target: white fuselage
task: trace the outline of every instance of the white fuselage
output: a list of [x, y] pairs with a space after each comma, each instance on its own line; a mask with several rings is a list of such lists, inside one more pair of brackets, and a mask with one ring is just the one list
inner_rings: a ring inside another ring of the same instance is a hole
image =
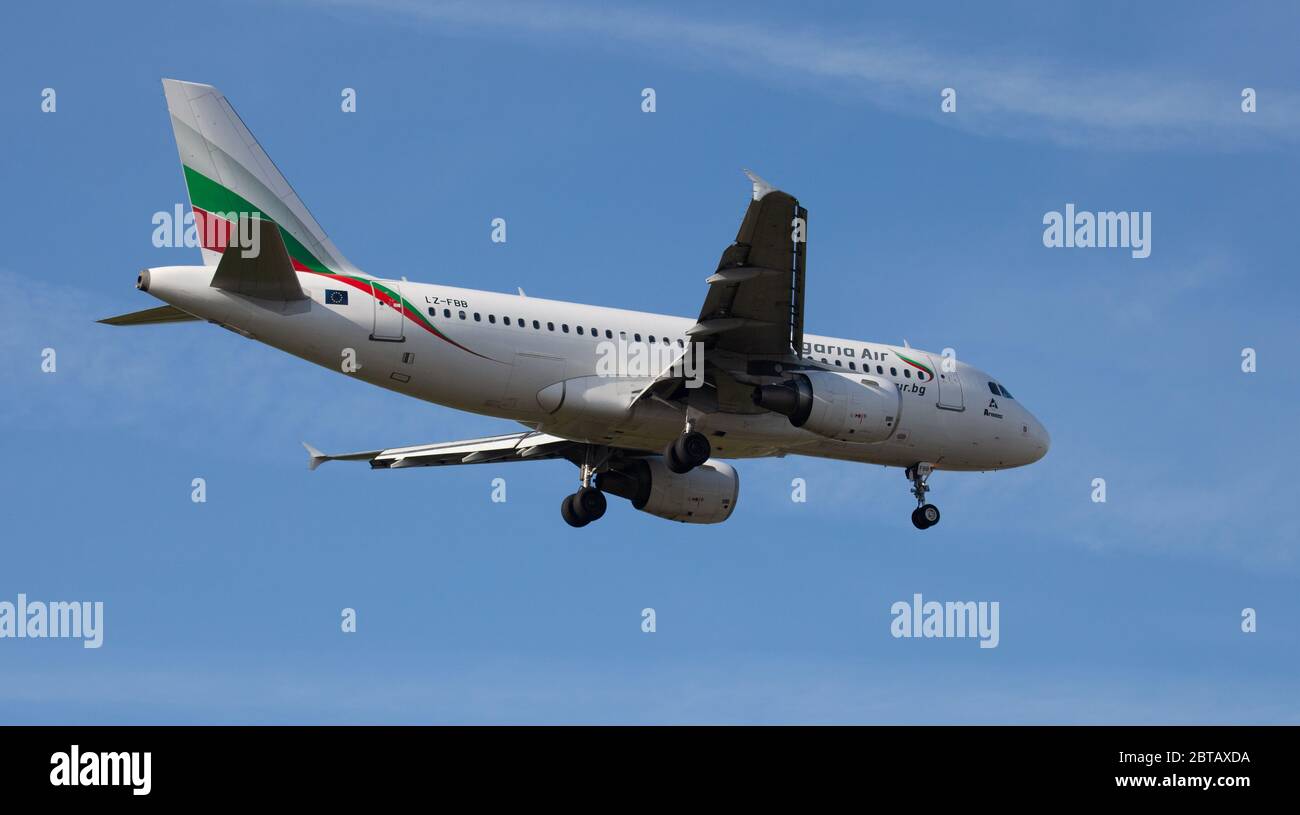
[[[595, 376], [600, 355], [620, 339], [650, 347], [684, 348], [693, 319], [422, 283], [380, 280], [385, 287], [401, 292], [403, 312], [374, 296], [365, 277], [297, 273], [308, 300], [283, 303], [249, 298], [210, 286], [212, 267], [175, 266], [147, 270], [147, 292], [184, 311], [323, 366], [409, 396], [463, 410], [513, 420], [549, 433], [580, 441], [657, 451], [682, 432], [682, 412], [654, 399], [641, 400], [626, 417], [551, 412], [537, 394], [555, 383]], [[710, 436], [714, 454], [722, 459], [798, 454], [906, 467], [921, 461], [949, 470], [992, 470], [1029, 464], [1044, 456], [1050, 441], [1042, 425], [1018, 402], [993, 391], [994, 378], [965, 363], [916, 349], [807, 334], [804, 357], [808, 364], [841, 373], [867, 373], [897, 386], [903, 404], [892, 437], [877, 443], [841, 443], [793, 426], [786, 417], [745, 404], [735, 412], [715, 411], [698, 415], [696, 428]]]

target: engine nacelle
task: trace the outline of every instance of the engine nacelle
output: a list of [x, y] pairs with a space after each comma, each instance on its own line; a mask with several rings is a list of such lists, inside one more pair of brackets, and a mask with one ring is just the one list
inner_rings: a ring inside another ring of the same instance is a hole
[[812, 371], [798, 374], [780, 385], [766, 385], [755, 388], [752, 398], [756, 405], [788, 416], [792, 425], [839, 441], [865, 443], [884, 441], [892, 436], [898, 426], [901, 409], [901, 398], [897, 388], [888, 382], [866, 375], [826, 371]]
[[596, 477], [596, 486], [602, 491], [628, 499], [636, 509], [670, 520], [699, 524], [719, 523], [729, 519], [738, 501], [739, 479], [736, 470], [727, 463], [712, 459], [684, 474], [672, 473], [660, 455], [632, 460]]

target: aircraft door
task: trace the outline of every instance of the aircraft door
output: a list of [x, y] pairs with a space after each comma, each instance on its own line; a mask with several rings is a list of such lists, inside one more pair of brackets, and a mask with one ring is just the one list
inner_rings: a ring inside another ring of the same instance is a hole
[[373, 297], [374, 319], [371, 340], [400, 342], [404, 340], [404, 318], [401, 309], [401, 281], [370, 281]]
[[959, 411], [964, 411], [964, 397], [962, 385], [959, 374], [955, 369], [951, 371], [945, 371], [943, 365], [944, 360], [930, 356], [936, 378], [934, 382], [938, 389], [938, 408]]

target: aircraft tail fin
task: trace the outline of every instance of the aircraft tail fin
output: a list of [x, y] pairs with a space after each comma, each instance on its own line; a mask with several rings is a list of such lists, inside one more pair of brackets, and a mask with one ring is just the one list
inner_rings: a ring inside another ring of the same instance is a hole
[[357, 269], [343, 257], [217, 87], [164, 78], [163, 84], [172, 126], [203, 251], [205, 265], [217, 266], [233, 223], [241, 216], [270, 220], [277, 224], [295, 270], [355, 274]]

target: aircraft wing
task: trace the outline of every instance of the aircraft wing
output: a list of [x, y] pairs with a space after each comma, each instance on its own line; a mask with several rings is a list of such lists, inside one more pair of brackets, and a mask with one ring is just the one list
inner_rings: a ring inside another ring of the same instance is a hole
[[710, 287], [696, 325], [686, 332], [695, 341], [705, 343], [705, 347], [745, 355], [786, 357], [801, 355], [803, 342], [803, 319], [807, 213], [793, 196], [774, 188], [752, 173], [745, 171], [753, 183], [754, 192], [734, 243], [723, 252], [716, 272], [706, 280]]
[[549, 459], [560, 457], [577, 443], [558, 437], [535, 431], [465, 440], [334, 455], [324, 454], [307, 443], [303, 443], [309, 454], [309, 469], [314, 470], [322, 463], [336, 460], [369, 461], [372, 468], [398, 468]]

